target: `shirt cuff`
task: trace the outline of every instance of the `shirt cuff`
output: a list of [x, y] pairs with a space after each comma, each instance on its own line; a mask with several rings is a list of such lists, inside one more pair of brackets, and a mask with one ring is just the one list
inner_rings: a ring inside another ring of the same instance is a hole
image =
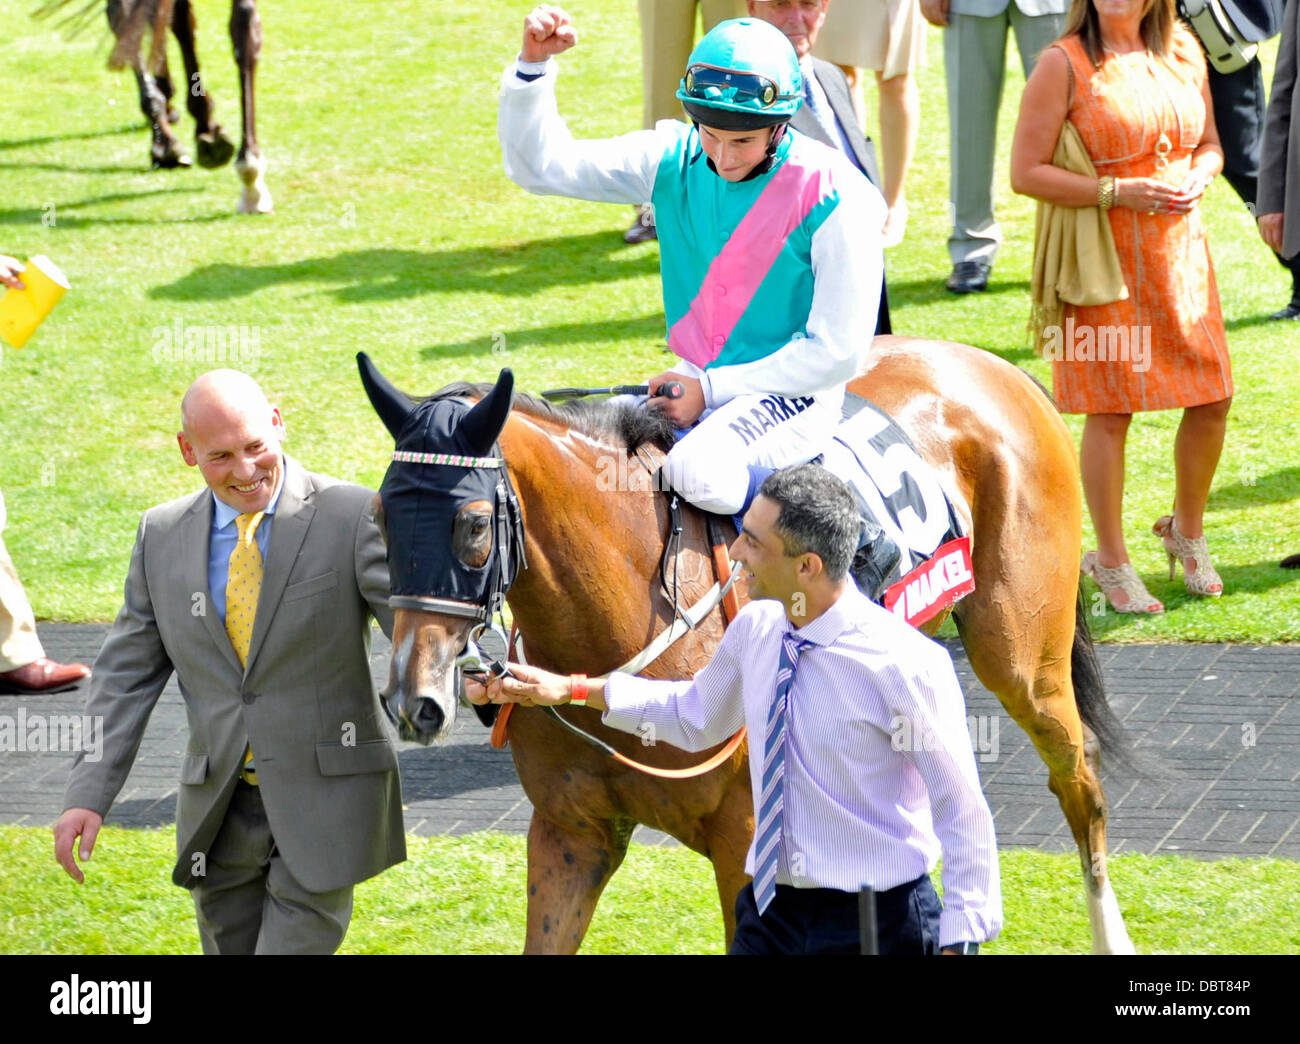
[[636, 680], [635, 676], [612, 671], [607, 677], [603, 696], [607, 707], [602, 716], [603, 723], [611, 727], [627, 733], [635, 733], [643, 721], [643, 710], [641, 702], [635, 698]]
[[961, 942], [973, 942], [982, 944], [996, 938], [1001, 927], [1000, 920], [992, 924], [976, 910], [950, 908], [945, 906], [941, 912], [939, 934], [941, 949]]
[[517, 77], [526, 81], [532, 81], [540, 78], [548, 71], [551, 61], [549, 57], [541, 62], [528, 62], [520, 58], [516, 58], [515, 69]]

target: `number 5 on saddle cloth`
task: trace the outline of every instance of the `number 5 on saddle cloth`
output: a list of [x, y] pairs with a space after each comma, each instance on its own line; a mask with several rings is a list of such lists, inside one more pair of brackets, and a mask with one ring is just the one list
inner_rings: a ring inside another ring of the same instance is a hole
[[864, 534], [851, 571], [861, 591], [914, 626], [920, 626], [975, 589], [968, 528], [969, 509], [943, 476], [922, 459], [906, 433], [879, 407], [858, 396], [846, 392], [843, 420], [821, 459], [824, 466], [850, 485], [858, 502]]

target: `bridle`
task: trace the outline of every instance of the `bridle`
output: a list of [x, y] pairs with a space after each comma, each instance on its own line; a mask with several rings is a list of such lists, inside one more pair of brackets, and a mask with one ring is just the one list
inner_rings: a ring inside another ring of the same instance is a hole
[[[396, 462], [497, 471], [493, 520], [493, 538], [488, 586], [482, 604], [425, 595], [389, 595], [390, 608], [414, 610], [472, 619], [478, 623], [477, 631], [490, 623], [492, 617], [499, 612], [520, 568], [527, 568], [522, 513], [503, 456], [475, 457], [455, 454], [394, 450], [392, 460]], [[495, 445], [492, 452], [500, 452]]]
[[[404, 595], [389, 596], [389, 606], [469, 618], [478, 622], [466, 645], [498, 614], [519, 568], [526, 568], [522, 514], [502, 456], [478, 457], [396, 450], [392, 459], [396, 462], [492, 470], [498, 470], [490, 582], [484, 605], [430, 596]], [[637, 674], [699, 623], [723, 600], [739, 575], [740, 565], [735, 563], [725, 581], [721, 575], [708, 594], [689, 609], [682, 609], [677, 598], [676, 568], [670, 593], [666, 573], [668, 562], [680, 548], [682, 529], [678, 495], [669, 490], [670, 529], [660, 567], [660, 583], [673, 605], [673, 623], [646, 648], [618, 670]], [[744, 741], [746, 730], [742, 727], [723, 748], [701, 764], [682, 769], [667, 769], [641, 764], [561, 716], [555, 707], [541, 708], [559, 724], [605, 754], [633, 769], [662, 778], [685, 779], [709, 772], [734, 756]]]

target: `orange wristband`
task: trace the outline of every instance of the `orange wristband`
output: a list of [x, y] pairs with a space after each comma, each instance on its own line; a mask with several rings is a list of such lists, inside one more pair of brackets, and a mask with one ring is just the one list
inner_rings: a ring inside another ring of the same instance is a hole
[[571, 674], [570, 679], [570, 703], [581, 706], [585, 706], [588, 699], [588, 677], [584, 674]]

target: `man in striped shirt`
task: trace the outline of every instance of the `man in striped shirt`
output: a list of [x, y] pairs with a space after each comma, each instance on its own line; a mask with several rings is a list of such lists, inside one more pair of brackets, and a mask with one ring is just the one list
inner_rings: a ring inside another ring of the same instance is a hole
[[[858, 953], [857, 891], [864, 884], [875, 888], [880, 953], [969, 953], [997, 935], [1003, 921], [993, 820], [982, 794], [967, 728], [963, 696], [947, 651], [867, 599], [847, 575], [859, 532], [852, 495], [840, 480], [816, 465], [798, 465], [769, 475], [748, 513], [730, 555], [744, 565], [751, 600], [728, 630], [710, 663], [691, 681], [654, 681], [616, 673], [602, 679], [567, 678], [513, 663], [510, 676], [484, 690], [470, 685], [470, 699], [543, 705], [582, 703], [603, 711], [605, 724], [696, 752], [718, 745], [744, 724], [749, 730], [756, 831], [745, 868], [756, 880], [739, 895], [733, 953]], [[941, 852], [944, 858], [942, 909], [929, 877]]]

